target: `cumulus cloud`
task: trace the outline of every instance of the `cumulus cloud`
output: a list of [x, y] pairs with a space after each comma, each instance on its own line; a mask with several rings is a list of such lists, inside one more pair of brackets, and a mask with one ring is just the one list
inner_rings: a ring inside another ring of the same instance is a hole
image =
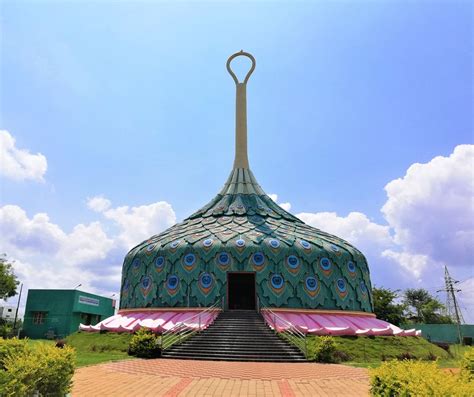
[[2, 248], [8, 252], [13, 253], [22, 258], [38, 255], [45, 256], [58, 260], [62, 263], [73, 264], [79, 264], [98, 259], [104, 258], [113, 245], [113, 241], [108, 239], [99, 222], [94, 222], [88, 225], [79, 224], [75, 226], [71, 233], [66, 233], [57, 225], [51, 222], [47, 214], [39, 213], [30, 218], [22, 208], [14, 205], [8, 205], [0, 208], [0, 228], [2, 232], [1, 243]]
[[395, 233], [395, 240], [405, 251], [420, 255], [429, 256], [432, 260], [452, 266], [472, 266], [474, 254], [474, 145], [461, 145], [456, 147], [453, 153], [448, 157], [436, 157], [426, 164], [414, 164], [409, 167], [405, 176], [392, 181], [385, 186], [388, 198], [382, 209], [383, 214]]
[[428, 256], [424, 255], [411, 254], [407, 252], [399, 252], [387, 249], [382, 252], [382, 256], [391, 260], [398, 264], [402, 267], [407, 278], [416, 277], [414, 278], [419, 279], [422, 274], [427, 267], [429, 260]]
[[7, 130], [0, 130], [0, 173], [4, 176], [11, 179], [19, 181], [26, 180], [30, 180], [43, 181], [47, 168], [47, 161], [45, 156], [40, 153], [32, 154], [26, 149], [20, 149], [16, 147], [14, 138]]
[[336, 212], [320, 212], [318, 213], [300, 213], [296, 215], [307, 224], [343, 238], [363, 251], [370, 251], [379, 250], [384, 247], [390, 247], [393, 243], [389, 226], [385, 225], [380, 225], [370, 220], [365, 214], [358, 212], [351, 212], [345, 217], [338, 216]]
[[114, 243], [112, 239], [108, 238], [99, 222], [94, 222], [88, 225], [80, 224], [75, 226], [69, 234], [51, 221], [46, 213], [38, 213], [30, 217], [21, 207], [13, 205], [7, 205], [0, 208], [0, 252], [7, 253], [9, 260], [13, 260], [14, 272], [26, 288], [73, 288], [80, 282], [83, 288], [91, 292], [108, 293], [107, 287], [113, 287], [107, 282], [108, 277], [97, 273], [93, 266], [89, 267], [87, 265], [103, 259], [109, 254]]
[[57, 255], [61, 262], [72, 264], [77, 264], [90, 262], [105, 258], [114, 245], [114, 241], [107, 236], [99, 222], [94, 222], [88, 225], [79, 224], [75, 226], [71, 232], [64, 241]]
[[66, 235], [58, 225], [51, 223], [46, 213], [40, 213], [36, 214], [30, 219], [24, 210], [18, 206], [14, 205], [7, 205], [0, 208], [0, 226], [2, 243], [8, 247], [13, 246], [26, 253], [31, 252], [41, 252], [53, 254], [57, 252], [61, 245], [66, 239]]
[[[296, 214], [299, 218], [311, 225], [346, 239], [364, 252], [368, 258], [375, 280], [384, 285], [393, 283], [392, 288], [415, 283], [419, 286], [440, 285], [443, 281], [443, 265], [459, 269], [461, 275], [472, 274], [472, 264], [474, 260], [474, 145], [458, 145], [449, 157], [439, 156], [424, 164], [412, 164], [404, 176], [388, 183], [385, 187], [387, 199], [381, 210], [387, 224], [380, 224], [373, 222], [363, 213], [353, 212], [346, 216], [339, 216], [333, 212], [305, 213]], [[470, 307], [474, 306], [474, 301], [468, 293], [464, 299]]]
[[130, 248], [134, 246], [153, 235], [160, 232], [176, 223], [176, 215], [171, 205], [163, 201], [135, 207], [123, 206], [106, 210], [103, 214], [106, 218], [114, 221], [121, 228], [121, 232], [119, 238], [126, 247]]
[[102, 212], [110, 208], [111, 204], [111, 201], [106, 198], [102, 196], [94, 196], [96, 197], [88, 198], [87, 202], [87, 206], [91, 209], [96, 212]]
[[81, 282], [83, 289], [91, 292], [110, 295], [118, 290], [120, 286], [122, 261], [127, 251], [138, 243], [170, 226], [176, 222], [176, 217], [171, 205], [165, 202], [160, 202], [134, 207], [125, 206], [112, 208], [110, 200], [100, 196], [88, 200], [88, 207], [102, 214], [104, 220], [76, 225], [69, 233], [53, 222], [46, 213], [40, 213], [29, 216], [24, 209], [15, 205], [0, 206], [0, 252], [7, 252], [9, 259], [14, 260], [14, 271], [27, 288], [72, 288]]

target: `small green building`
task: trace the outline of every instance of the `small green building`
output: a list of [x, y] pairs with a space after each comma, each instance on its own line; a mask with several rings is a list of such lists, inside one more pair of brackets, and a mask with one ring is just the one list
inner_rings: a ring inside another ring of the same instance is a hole
[[25, 312], [23, 331], [24, 336], [34, 339], [53, 338], [62, 338], [78, 330], [79, 324], [94, 325], [104, 319], [113, 315], [115, 311], [115, 300], [97, 295], [77, 290], [55, 289], [30, 289], [28, 293]]

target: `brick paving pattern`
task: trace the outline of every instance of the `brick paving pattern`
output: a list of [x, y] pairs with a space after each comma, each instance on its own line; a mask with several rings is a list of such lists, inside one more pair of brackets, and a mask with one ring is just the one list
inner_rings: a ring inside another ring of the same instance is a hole
[[144, 396], [182, 397], [201, 396], [262, 396], [266, 397], [339, 396], [367, 396], [369, 392], [369, 384], [368, 373], [366, 369], [330, 364], [304, 363], [285, 363], [227, 362], [161, 359], [151, 360], [142, 360], [136, 359], [103, 364], [78, 369], [74, 377], [73, 397], [88, 396], [115, 396], [119, 397]]

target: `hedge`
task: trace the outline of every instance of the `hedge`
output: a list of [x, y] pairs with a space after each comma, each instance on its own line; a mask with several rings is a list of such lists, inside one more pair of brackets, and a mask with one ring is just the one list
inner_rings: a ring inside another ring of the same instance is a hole
[[75, 366], [75, 350], [68, 346], [59, 349], [53, 345], [41, 343], [37, 344], [33, 347], [29, 346], [26, 341], [14, 338], [9, 340], [0, 339], [0, 396], [30, 396], [34, 395], [45, 396], [63, 396], [71, 391], [73, 377]]
[[392, 397], [426, 396], [435, 397], [443, 397], [447, 396], [458, 397], [470, 397], [474, 396], [474, 382], [467, 379], [466, 375], [458, 374], [453, 374], [439, 369], [436, 362], [430, 362], [412, 361], [405, 360], [403, 361], [391, 361], [383, 363], [379, 368], [371, 369], [371, 392], [373, 396]]

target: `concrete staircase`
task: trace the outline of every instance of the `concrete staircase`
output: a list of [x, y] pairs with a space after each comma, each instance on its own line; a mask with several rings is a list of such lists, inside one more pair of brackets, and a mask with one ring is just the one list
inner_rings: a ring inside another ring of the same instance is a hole
[[166, 358], [234, 361], [259, 361], [282, 362], [302, 362], [306, 361], [303, 353], [293, 345], [277, 336], [265, 323], [261, 315], [254, 311], [240, 310], [234, 310], [221, 313], [211, 326], [205, 330], [194, 335], [181, 344], [173, 346], [163, 352], [162, 356]]

